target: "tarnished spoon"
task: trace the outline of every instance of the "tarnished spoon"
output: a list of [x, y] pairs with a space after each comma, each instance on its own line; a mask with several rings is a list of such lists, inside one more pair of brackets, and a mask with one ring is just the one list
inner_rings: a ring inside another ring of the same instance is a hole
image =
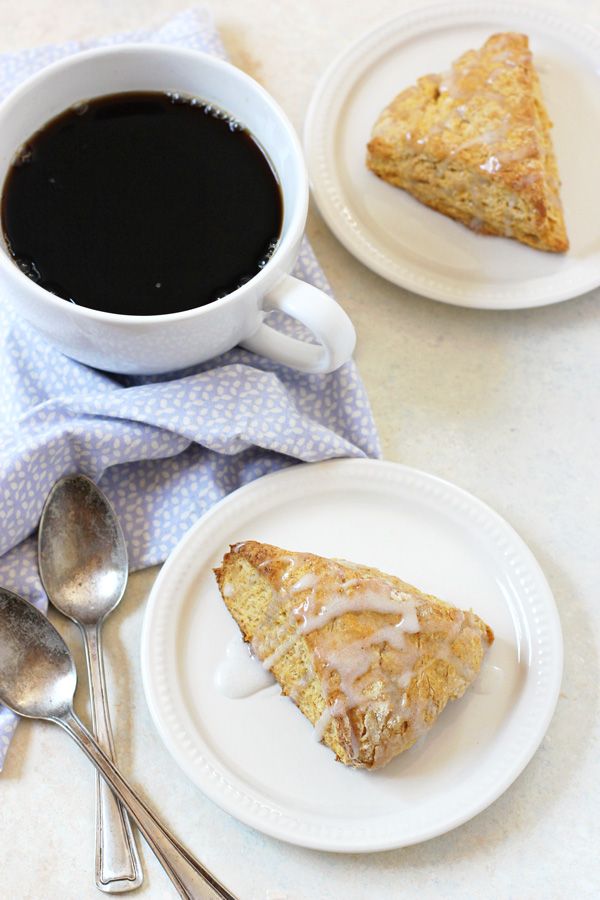
[[181, 845], [130, 786], [75, 714], [72, 706], [77, 678], [74, 662], [67, 646], [58, 632], [42, 613], [24, 599], [0, 587], [0, 702], [22, 716], [53, 721], [67, 731], [92, 762], [126, 808], [163, 866], [181, 896], [187, 900], [237, 900], [234, 896]]
[[[93, 733], [106, 754], [114, 761], [115, 755], [104, 673], [101, 632], [104, 620], [121, 600], [127, 583], [128, 567], [126, 544], [117, 518], [108, 500], [92, 481], [82, 474], [64, 477], [55, 484], [46, 501], [39, 526], [38, 561], [42, 582], [51, 604], [79, 626], [84, 640], [90, 691]], [[102, 778], [97, 775], [96, 794], [96, 853], [95, 876], [97, 888], [108, 893], [119, 893], [137, 888], [143, 882], [143, 872], [128, 816]]]

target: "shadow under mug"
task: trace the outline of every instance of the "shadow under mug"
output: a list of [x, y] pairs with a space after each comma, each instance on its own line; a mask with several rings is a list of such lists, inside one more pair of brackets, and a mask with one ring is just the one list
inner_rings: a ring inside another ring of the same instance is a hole
[[[181, 369], [214, 357], [239, 344], [263, 356], [305, 372], [332, 372], [352, 357], [356, 333], [349, 318], [332, 297], [289, 275], [299, 253], [308, 211], [308, 179], [300, 145], [291, 123], [269, 94], [248, 75], [226, 62], [196, 51], [149, 44], [139, 44], [97, 49], [75, 55], [48, 66], [18, 87], [0, 106], [0, 181], [2, 185], [18, 148], [47, 122], [75, 103], [98, 96], [128, 91], [173, 91], [197, 97], [223, 109], [250, 131], [269, 159], [279, 180], [283, 199], [283, 223], [278, 247], [264, 268], [243, 286], [210, 304], [182, 312], [151, 316], [136, 316], [107, 313], [72, 304], [56, 296], [29, 279], [14, 262], [3, 238], [0, 247], [0, 292], [27, 321], [67, 356], [95, 367], [120, 373], [149, 374]], [[314, 334], [317, 344], [300, 341], [276, 331], [264, 322], [267, 313], [276, 308], [302, 322]]]

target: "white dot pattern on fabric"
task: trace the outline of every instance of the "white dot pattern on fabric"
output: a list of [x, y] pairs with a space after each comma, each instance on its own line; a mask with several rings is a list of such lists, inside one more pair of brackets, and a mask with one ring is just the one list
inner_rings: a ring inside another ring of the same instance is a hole
[[[0, 297], [0, 508], [3, 522], [0, 534], [0, 584], [23, 595], [45, 611], [47, 603], [37, 575], [35, 531], [45, 498], [53, 483], [64, 474], [81, 471], [99, 482], [115, 506], [125, 531], [132, 570], [162, 562], [185, 532], [210, 506], [242, 484], [295, 462], [341, 457], [380, 456], [379, 443], [366, 394], [352, 361], [331, 375], [303, 375], [237, 348], [216, 359], [184, 372], [146, 377], [104, 374], [66, 358], [38, 335]], [[44, 65], [82, 49], [128, 41], [153, 41], [188, 47], [225, 56], [208, 12], [195, 9], [179, 14], [156, 32], [140, 31], [98, 41], [37, 48], [0, 57], [0, 97]], [[310, 247], [305, 240], [294, 274], [329, 293], [329, 287]], [[17, 721], [13, 714], [0, 707], [0, 768]], [[268, 322], [288, 334], [310, 340], [304, 327], [280, 313], [271, 313]]]

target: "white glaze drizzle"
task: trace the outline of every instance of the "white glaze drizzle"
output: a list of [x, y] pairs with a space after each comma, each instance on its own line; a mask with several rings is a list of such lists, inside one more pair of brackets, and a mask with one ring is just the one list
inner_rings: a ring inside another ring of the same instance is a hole
[[383, 626], [368, 636], [338, 648], [326, 648], [320, 647], [315, 651], [329, 674], [337, 673], [339, 680], [339, 690], [344, 696], [343, 707], [337, 706], [345, 713], [361, 704], [366, 700], [362, 688], [356, 684], [372, 667], [383, 645], [387, 645], [403, 656], [403, 664], [405, 668], [402, 679], [402, 687], [406, 688], [412, 679], [414, 672], [413, 668], [418, 656], [418, 652], [413, 645], [406, 641], [406, 635], [415, 633], [412, 629], [404, 626], [404, 621]]
[[217, 689], [225, 696], [231, 699], [241, 699], [252, 695], [274, 684], [276, 680], [260, 664], [249, 645], [244, 642], [240, 634], [233, 637], [227, 645], [224, 658], [220, 661], [215, 671], [214, 680]]
[[271, 670], [276, 663], [291, 649], [298, 639], [298, 633], [293, 633], [280, 643], [262, 662], [263, 667], [267, 670]]
[[338, 697], [331, 706], [326, 706], [321, 715], [314, 726], [314, 737], [316, 741], [320, 742], [322, 739], [326, 730], [332, 719], [332, 718], [342, 716], [345, 711], [343, 701]]
[[294, 594], [305, 590], [314, 588], [318, 583], [319, 579], [317, 575], [313, 573], [307, 573], [291, 586], [289, 593]]
[[500, 161], [497, 156], [492, 155], [485, 162], [478, 167], [482, 170], [492, 174], [498, 171], [501, 167]]
[[488, 146], [492, 146], [496, 145], [505, 137], [508, 125], [508, 121], [504, 121], [501, 125], [496, 128], [487, 130], [481, 134], [477, 134], [470, 139], [466, 140], [451, 150], [450, 156], [455, 156], [469, 147], [481, 144]]
[[[401, 612], [410, 616], [412, 631], [418, 630], [418, 624], [411, 595], [392, 590], [384, 592], [379, 585], [371, 588], [368, 581], [364, 589], [356, 591], [351, 594], [341, 592], [333, 595], [329, 602], [323, 605], [316, 613], [312, 611], [311, 597], [293, 610], [300, 621], [299, 631], [303, 634], [308, 634], [323, 627], [335, 619], [350, 612], [372, 612], [397, 614]], [[403, 601], [400, 607], [399, 601]]]
[[326, 705], [322, 713], [314, 725], [313, 736], [316, 741], [320, 742], [324, 736], [326, 730], [330, 723], [333, 716], [333, 706], [328, 706]]

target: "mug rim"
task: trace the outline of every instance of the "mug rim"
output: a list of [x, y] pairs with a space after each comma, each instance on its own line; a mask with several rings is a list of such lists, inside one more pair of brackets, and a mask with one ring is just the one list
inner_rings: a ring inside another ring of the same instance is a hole
[[[144, 55], [150, 52], [202, 60], [218, 69], [232, 74], [259, 96], [284, 125], [302, 183], [300, 195], [292, 212], [287, 232], [265, 266], [247, 282], [224, 296], [203, 305], [175, 312], [150, 315], [138, 315], [109, 312], [66, 302], [31, 279], [21, 271], [4, 246], [0, 247], [0, 266], [9, 278], [15, 278], [17, 286], [34, 292], [41, 301], [72, 316], [99, 322], [136, 326], [184, 320], [235, 301], [244, 294], [259, 287], [259, 296], [267, 292], [272, 285], [268, 285], [262, 290], [260, 286], [268, 280], [276, 267], [276, 261], [293, 248], [304, 230], [308, 211], [309, 192], [307, 171], [299, 139], [289, 118], [274, 98], [252, 77], [228, 61], [203, 51], [151, 42], [127, 43], [114, 46], [94, 48], [70, 54], [44, 67], [21, 83], [0, 103], [0, 121], [20, 99], [22, 95], [32, 89], [37, 90], [48, 76], [61, 69], [102, 56], [116, 56], [132, 52]], [[267, 150], [260, 145], [269, 162], [273, 165]], [[283, 188], [279, 173], [275, 170], [283, 195]], [[4, 187], [5, 179], [0, 187], [0, 200]]]

